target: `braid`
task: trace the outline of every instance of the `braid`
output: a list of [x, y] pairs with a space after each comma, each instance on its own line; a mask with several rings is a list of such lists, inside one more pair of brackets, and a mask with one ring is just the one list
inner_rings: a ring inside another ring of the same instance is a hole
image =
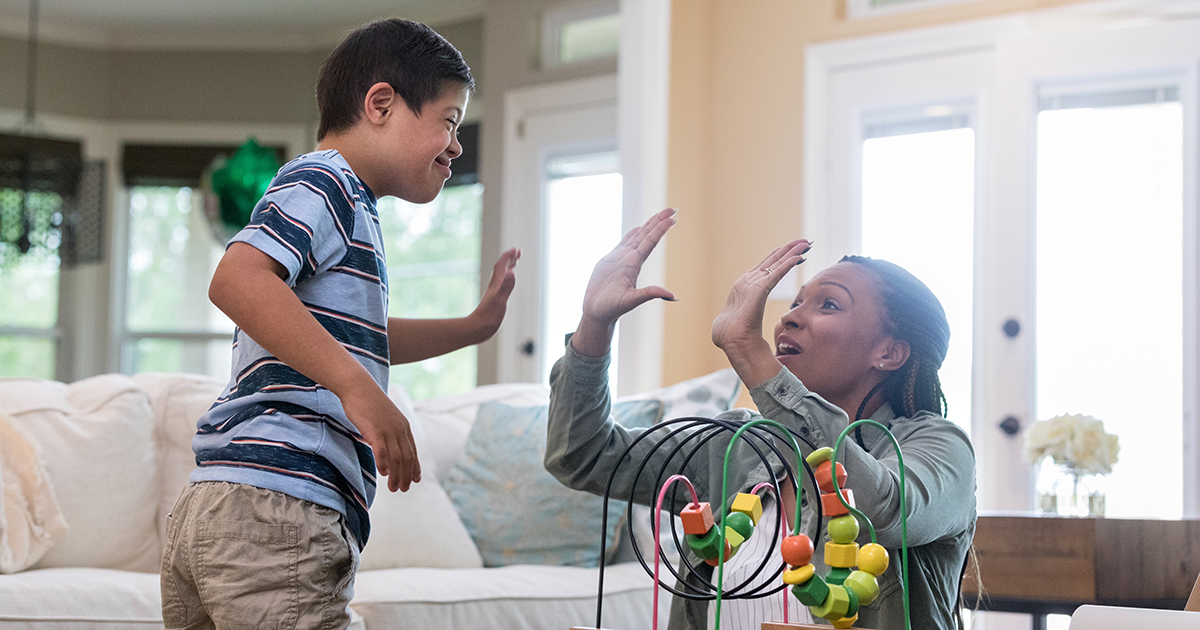
[[[911, 417], [921, 411], [927, 411], [944, 416], [948, 409], [938, 374], [948, 348], [950, 331], [943, 308], [934, 294], [917, 278], [902, 268], [890, 262], [861, 256], [845, 256], [841, 261], [862, 264], [879, 282], [885, 309], [884, 323], [886, 331], [895, 338], [909, 343], [910, 353], [908, 361], [880, 383], [885, 401], [890, 404], [896, 413]], [[867, 397], [860, 409], [860, 415], [868, 400], [881, 388], [877, 387]]]

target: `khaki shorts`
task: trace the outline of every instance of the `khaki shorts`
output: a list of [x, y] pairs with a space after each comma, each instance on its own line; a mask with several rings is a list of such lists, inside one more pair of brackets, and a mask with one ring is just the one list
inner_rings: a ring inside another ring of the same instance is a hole
[[205, 481], [186, 487], [169, 516], [160, 578], [164, 621], [166, 629], [319, 629], [343, 629], [351, 623], [347, 606], [353, 595], [353, 579], [359, 563], [359, 550], [338, 511], [277, 492], [241, 484]]

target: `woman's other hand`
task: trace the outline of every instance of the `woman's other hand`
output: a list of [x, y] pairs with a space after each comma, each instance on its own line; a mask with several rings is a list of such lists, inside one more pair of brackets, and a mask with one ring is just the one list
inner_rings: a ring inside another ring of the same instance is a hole
[[669, 228], [676, 223], [675, 209], [669, 208], [656, 213], [641, 226], [626, 233], [619, 244], [596, 264], [585, 291], [582, 319], [571, 341], [576, 352], [591, 356], [601, 356], [608, 353], [617, 319], [641, 304], [653, 299], [675, 300], [674, 294], [659, 286], [637, 287], [637, 279], [645, 261]]
[[766, 300], [771, 291], [791, 268], [804, 261], [802, 254], [808, 251], [810, 244], [806, 239], [797, 239], [775, 249], [757, 265], [738, 279], [732, 286], [723, 309], [714, 320], [711, 333], [713, 343], [724, 351], [745, 385], [751, 388], [772, 377], [778, 372], [780, 364], [774, 357], [773, 345], [762, 337], [762, 326]]

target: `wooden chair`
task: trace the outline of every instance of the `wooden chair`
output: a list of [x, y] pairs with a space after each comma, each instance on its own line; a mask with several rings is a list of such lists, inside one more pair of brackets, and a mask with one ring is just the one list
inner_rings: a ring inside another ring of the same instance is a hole
[[1186, 604], [1184, 610], [1189, 611], [1200, 612], [1200, 577], [1199, 575], [1194, 585]]

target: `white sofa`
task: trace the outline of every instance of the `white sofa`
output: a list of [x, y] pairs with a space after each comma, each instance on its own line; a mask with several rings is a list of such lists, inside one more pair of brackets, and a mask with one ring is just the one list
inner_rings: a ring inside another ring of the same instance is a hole
[[[104, 375], [69, 384], [33, 379], [0, 379], [0, 468], [4, 491], [0, 499], [0, 627], [5, 629], [162, 628], [158, 572], [165, 519], [195, 463], [190, 444], [196, 420], [215, 398], [224, 384], [214, 378], [185, 374], [146, 373], [133, 376]], [[351, 607], [354, 628], [489, 628], [562, 630], [595, 624], [597, 569], [525, 564], [485, 568], [477, 545], [441, 484], [452, 472], [470, 435], [479, 405], [490, 400], [518, 407], [545, 405], [549, 389], [542, 385], [506, 384], [481, 387], [465, 394], [426, 400], [413, 405], [401, 391], [391, 394], [413, 422], [425, 478], [407, 493], [380, 492], [372, 509], [372, 536], [364, 552]], [[622, 561], [620, 544], [605, 571], [604, 627], [637, 628], [650, 626], [652, 581], [638, 563]], [[738, 382], [730, 369], [724, 371], [640, 396], [661, 399], [668, 417], [706, 413], [733, 404]], [[667, 604], [658, 612], [665, 625]]]

